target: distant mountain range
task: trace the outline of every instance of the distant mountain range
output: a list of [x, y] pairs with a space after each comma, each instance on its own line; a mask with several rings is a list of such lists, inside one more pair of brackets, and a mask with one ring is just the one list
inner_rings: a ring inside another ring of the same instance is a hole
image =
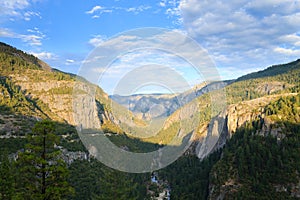
[[131, 111], [145, 120], [149, 120], [155, 118], [168, 117], [178, 109], [189, 102], [203, 94], [207, 93], [211, 91], [220, 89], [224, 87], [234, 80], [228, 80], [226, 81], [214, 82], [208, 83], [204, 83], [197, 85], [193, 88], [185, 92], [178, 94], [137, 94], [129, 96], [111, 95], [110, 98]]

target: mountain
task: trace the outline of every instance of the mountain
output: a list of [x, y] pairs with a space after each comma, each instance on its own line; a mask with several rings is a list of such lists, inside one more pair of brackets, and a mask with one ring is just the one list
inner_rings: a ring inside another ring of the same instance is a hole
[[247, 116], [243, 119], [244, 123], [239, 128], [235, 129], [234, 134], [224, 147], [222, 157], [211, 170], [208, 199], [233, 198], [237, 196], [243, 199], [258, 199], [262, 198], [267, 199], [300, 199], [300, 179], [299, 175], [300, 157], [300, 147], [299, 143], [300, 135], [300, 97], [299, 93], [292, 93], [279, 97], [278, 95], [267, 99], [261, 99], [264, 105], [257, 106], [263, 109], [253, 110], [254, 107], [247, 112]]
[[287, 64], [283, 64], [271, 66], [266, 69], [256, 72], [254, 72], [238, 78], [237, 81], [239, 81], [251, 79], [262, 78], [267, 77], [274, 76], [286, 73], [287, 72], [299, 68], [299, 64], [300, 60], [299, 58], [298, 60], [291, 62]]
[[112, 95], [109, 97], [121, 105], [122, 105], [134, 113], [141, 118], [147, 120], [164, 117], [168, 117], [178, 109], [191, 101], [201, 95], [212, 91], [220, 89], [224, 87], [232, 82], [232, 80], [227, 81], [213, 82], [199, 84], [195, 86], [191, 89], [182, 93], [176, 94], [136, 94], [129, 96]]
[[150, 120], [152, 118], [167, 117], [172, 111], [177, 110], [179, 106], [178, 103], [174, 97], [176, 95], [168, 94], [137, 94], [129, 96], [111, 95], [110, 98], [131, 111], [141, 118], [146, 120]]
[[[119, 125], [124, 121], [130, 119], [132, 123], [143, 123], [139, 120], [135, 120], [134, 116], [124, 108], [111, 100], [105, 92], [99, 87], [89, 83], [85, 80], [72, 74], [62, 72], [52, 68], [42, 61], [35, 57], [22, 51], [0, 42], [0, 130], [2, 137], [8, 137], [23, 136], [30, 131], [34, 123], [41, 119], [50, 119], [60, 124], [62, 129], [66, 129], [63, 134], [73, 134], [75, 138], [78, 138], [75, 128], [76, 122], [74, 118], [74, 95], [78, 92], [86, 92], [83, 88], [91, 88], [95, 90], [94, 98], [90, 102], [86, 102], [87, 99], [81, 98], [76, 109], [79, 114], [83, 108], [82, 104], [93, 109], [85, 116], [86, 121], [90, 121], [93, 127], [112, 133], [123, 133]], [[112, 107], [119, 112], [121, 117], [117, 119], [113, 114]]]
[[[41, 69], [47, 70], [51, 70], [51, 67], [46, 63], [34, 56], [26, 53], [20, 50], [13, 47], [2, 42], [0, 42], [0, 52], [8, 55], [13, 56], [17, 58], [19, 58], [25, 62], [20, 64], [25, 64], [26, 61], [29, 65], [29, 63], [36, 66], [37, 67]], [[14, 65], [15, 63], [14, 64], [15, 60], [14, 62], [12, 59], [10, 64]]]
[[[299, 169], [300, 152], [299, 143], [300, 135], [299, 131], [300, 117], [300, 98], [299, 94], [300, 84], [300, 60], [289, 63], [273, 66], [251, 75], [247, 75], [236, 80], [224, 88], [227, 107], [215, 113], [211, 99], [214, 94], [210, 93], [201, 95], [168, 117], [165, 123], [165, 127], [169, 127], [182, 121], [184, 116], [200, 115], [198, 126], [192, 137], [193, 143], [185, 154], [186, 158], [195, 154], [202, 162], [198, 165], [189, 163], [192, 161], [183, 161], [167, 168], [174, 173], [162, 172], [167, 180], [172, 180], [170, 185], [176, 188], [173, 192], [173, 198], [187, 196], [191, 199], [243, 199], [300, 199], [300, 184]], [[174, 138], [178, 133], [178, 129], [166, 129], [165, 138]], [[186, 166], [197, 168], [198, 172], [185, 167], [186, 173], [180, 171]], [[192, 105], [198, 105], [195, 112], [191, 112]], [[187, 191], [194, 191], [193, 195]], [[191, 180], [195, 181], [195, 185]]]
[[[24, 136], [31, 132], [33, 125], [41, 119], [50, 119], [56, 123], [56, 132], [61, 138], [59, 146], [65, 158], [73, 161], [69, 163], [72, 176], [69, 180], [76, 189], [76, 196], [68, 199], [92, 198], [101, 195], [101, 185], [114, 181], [119, 177], [130, 177], [130, 181], [134, 179], [138, 186], [134, 194], [140, 193], [142, 200], [146, 195], [154, 197], [153, 191], [165, 191], [166, 188], [160, 188], [151, 183], [149, 174], [131, 176], [110, 172], [104, 177], [102, 164], [92, 159], [86, 159], [88, 150], [82, 145], [75, 128], [76, 120], [73, 115], [74, 109], [73, 104], [74, 94], [82, 95], [86, 94], [85, 88], [92, 88], [96, 92], [92, 98], [78, 98], [76, 112], [82, 112], [87, 122], [83, 128], [99, 127], [106, 133], [119, 133], [106, 135], [110, 140], [126, 151], [141, 152], [153, 151], [166, 145], [180, 145], [187, 138], [192, 144], [182, 157], [166, 168], [158, 170], [157, 174], [171, 193], [171, 199], [235, 199], [239, 197], [243, 199], [293, 199], [300, 198], [300, 157], [299, 134], [300, 114], [299, 90], [300, 86], [300, 60], [285, 64], [275, 65], [263, 70], [229, 81], [205, 83], [181, 94], [171, 95], [156, 94], [152, 95], [136, 95], [128, 97], [112, 96], [111, 98], [100, 88], [79, 77], [50, 68], [47, 64], [33, 56], [0, 42], [0, 148], [1, 156], [5, 151], [13, 157], [27, 142]], [[147, 132], [148, 119], [150, 114], [158, 120], [164, 116], [156, 135], [146, 138], [137, 138], [132, 135], [131, 125], [139, 125], [138, 131]], [[129, 109], [138, 115], [137, 117], [125, 108], [130, 100]], [[84, 111], [86, 107], [92, 108], [86, 116]], [[126, 193], [126, 186], [120, 189]], [[108, 181], [99, 180], [100, 176]], [[126, 106], [120, 106], [116, 101]]]
[[[219, 121], [224, 124], [225, 131], [217, 133], [221, 136], [216, 148], [220, 148], [227, 141], [223, 138], [230, 138], [238, 128], [249, 122], [259, 118], [264, 121], [265, 114], [264, 107], [271, 102], [281, 98], [293, 96], [297, 95], [299, 93], [300, 79], [300, 60], [298, 60], [287, 64], [272, 66], [262, 71], [252, 74], [244, 76], [238, 79], [233, 83], [225, 87], [228, 106], [226, 110], [216, 116]], [[213, 124], [215, 123], [214, 118], [208, 123], [211, 128], [208, 130], [206, 140], [213, 134]], [[199, 153], [197, 157], [201, 157]], [[255, 78], [248, 78], [253, 77]]]

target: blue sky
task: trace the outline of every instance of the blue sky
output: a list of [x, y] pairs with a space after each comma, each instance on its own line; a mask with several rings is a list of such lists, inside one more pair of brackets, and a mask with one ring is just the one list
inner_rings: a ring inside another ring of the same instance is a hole
[[[231, 79], [250, 72], [262, 69], [270, 65], [288, 62], [300, 58], [300, 1], [288, 0], [234, 0], [230, 1], [220, 0], [209, 1], [205, 0], [78, 0], [74, 1], [68, 0], [0, 0], [0, 41], [7, 43], [37, 56], [55, 68], [76, 74], [84, 61], [93, 49], [117, 34], [132, 29], [146, 27], [160, 27], [179, 31], [195, 40], [208, 52], [218, 69], [222, 79]], [[197, 77], [192, 77], [191, 85], [197, 82]], [[192, 76], [191, 71], [186, 70], [187, 78]]]

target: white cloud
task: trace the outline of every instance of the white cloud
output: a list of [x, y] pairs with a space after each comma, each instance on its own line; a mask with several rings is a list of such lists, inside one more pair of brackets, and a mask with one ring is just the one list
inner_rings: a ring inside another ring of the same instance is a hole
[[29, 21], [33, 16], [41, 18], [40, 13], [31, 11], [25, 11], [34, 3], [41, 0], [1, 0], [0, 3], [0, 16], [3, 17], [4, 20], [7, 19], [14, 21], [16, 17], [17, 18], [22, 18], [27, 21]]
[[180, 16], [180, 12], [178, 8], [174, 7], [176, 8], [169, 8], [166, 10], [166, 14], [170, 16]]
[[247, 3], [245, 7], [251, 11], [258, 13], [270, 14], [274, 13], [288, 15], [296, 11], [300, 8], [300, 3], [299, 1], [291, 0], [263, 0], [265, 1], [257, 0], [252, 0]]
[[167, 0], [162, 0], [159, 4], [160, 7], [165, 7], [167, 2], [165, 1]]
[[42, 36], [36, 35], [20, 35], [18, 36], [23, 42], [27, 43], [32, 46], [40, 46], [42, 45], [42, 41], [40, 41], [44, 38]]
[[55, 54], [48, 52], [41, 52], [37, 53], [33, 52], [28, 52], [31, 54], [37, 57], [42, 60], [53, 60], [57, 59], [57, 56]]
[[290, 34], [288, 35], [284, 35], [279, 38], [282, 42], [297, 46], [300, 46], [300, 36], [296, 34]]
[[96, 6], [95, 6], [90, 10], [85, 12], [86, 14], [93, 15], [92, 18], [97, 18], [101, 17], [98, 15], [105, 13], [110, 13], [114, 10], [108, 9], [106, 8], [98, 5]]
[[300, 49], [296, 49], [295, 51], [295, 49], [291, 49], [279, 47], [277, 47], [273, 50], [278, 53], [287, 55], [292, 56], [296, 56], [300, 57]]
[[[41, 16], [39, 12], [30, 11], [26, 11], [31, 5], [40, 0], [1, 0], [0, 3], [0, 17], [3, 17], [3, 21], [7, 18], [12, 21], [15, 21], [15, 18], [23, 19], [26, 21], [30, 21], [32, 17], [37, 17], [41, 18]], [[24, 42], [32, 46], [40, 46], [42, 45], [42, 41], [45, 37], [45, 35], [40, 31], [36, 28], [27, 30], [28, 33], [17, 33], [9, 29], [5, 28], [0, 28], [0, 36], [4, 37], [15, 38], [21, 39]]]
[[101, 35], [98, 35], [94, 36], [94, 37], [90, 39], [88, 43], [94, 47], [96, 47], [103, 43], [106, 39], [106, 36]]
[[81, 64], [86, 65], [91, 64], [89, 63], [94, 63], [103, 58], [103, 56], [94, 56], [91, 58], [89, 58], [82, 61]]
[[106, 13], [110, 13], [118, 11], [123, 11], [135, 14], [138, 14], [147, 10], [151, 9], [153, 7], [146, 5], [141, 5], [133, 7], [120, 7], [116, 6], [110, 7], [104, 7], [97, 5], [98, 6], [94, 6], [91, 10], [84, 12], [87, 14], [92, 15], [93, 20], [94, 19], [99, 18], [101, 14]]
[[65, 65], [77, 65], [82, 63], [80, 61], [76, 61], [73, 59], [66, 59], [65, 61]]
[[104, 9], [104, 8], [98, 5], [96, 6], [95, 6], [90, 10], [85, 12], [88, 14], [94, 14], [96, 11]]
[[27, 32], [31, 33], [29, 34], [20, 34], [16, 37], [18, 38], [32, 46], [40, 46], [42, 45], [42, 41], [45, 37], [45, 33], [44, 35], [39, 29], [35, 27], [34, 29], [28, 29]]
[[143, 45], [142, 43], [137, 36], [127, 35], [120, 35], [120, 36], [113, 38], [112, 38], [105, 43], [106, 48], [107, 47], [111, 47], [109, 48], [114, 51], [120, 50], [124, 50], [125, 52], [127, 48], [132, 45], [136, 45], [138, 46]]
[[161, 0], [158, 4], [159, 7], [163, 9], [159, 9], [158, 12], [161, 10], [163, 10], [164, 14], [166, 14], [169, 19], [170, 17], [173, 21], [171, 22], [176, 25], [182, 25], [182, 22], [181, 13], [179, 8], [180, 0]]
[[151, 6], [148, 6], [143, 5], [136, 7], [132, 7], [125, 9], [127, 12], [134, 12], [132, 13], [137, 14], [141, 12], [142, 12], [151, 8]]
[[37, 17], [41, 19], [41, 16], [39, 12], [36, 12], [28, 11], [24, 13], [24, 20], [29, 21], [30, 21], [32, 17]]
[[75, 61], [71, 59], [67, 59], [66, 62], [69, 63], [74, 63]]
[[15, 33], [14, 33], [8, 29], [4, 28], [0, 28], [0, 36], [3, 37], [14, 38], [15, 37]]
[[231, 1], [217, 0], [213, 2], [206, 0], [181, 0], [180, 4], [177, 6], [185, 28], [189, 35], [198, 41], [200, 45], [207, 49], [219, 66], [231, 66], [232, 63], [236, 63], [236, 69], [242, 66], [247, 67], [258, 65], [262, 67], [266, 67], [266, 65], [278, 63], [295, 59], [299, 56], [300, 44], [300, 1], [288, 0], [235, 0]]
[[25, 8], [29, 7], [30, 3], [30, 1], [28, 0], [1, 0], [0, 3], [0, 15], [17, 16], [19, 16], [20, 15], [18, 11], [21, 10], [25, 9]]
[[22, 34], [16, 33], [8, 29], [2, 28], [0, 28], [0, 36], [4, 37], [13, 38], [18, 38], [22, 40], [24, 42], [32, 46], [40, 46], [42, 45], [42, 41], [45, 37], [45, 35], [37, 28], [32, 29], [28, 29], [27, 32], [30, 34]]
[[[177, 75], [186, 80], [187, 83], [192, 84], [196, 83], [199, 78], [203, 76], [210, 79], [217, 78], [218, 74], [215, 74], [209, 59], [204, 51], [203, 52], [195, 51], [195, 45], [191, 41], [187, 39], [181, 31], [169, 31], [155, 32], [155, 34], [143, 37], [143, 33], [152, 33], [155, 31], [148, 29], [150, 30], [137, 30], [133, 32], [126, 33], [110, 39], [104, 42], [90, 54], [88, 58], [83, 63], [82, 70], [82, 74], [88, 81], [94, 82], [98, 81], [100, 74], [102, 78], [101, 87], [107, 91], [111, 91], [112, 87], [128, 74], [135, 74], [132, 72], [139, 68], [143, 68], [139, 75], [134, 78], [133, 81], [137, 81], [152, 78], [158, 80], [167, 80], [169, 77], [166, 71], [162, 70], [159, 68], [151, 69], [151, 66], [161, 66], [177, 73]], [[175, 84], [171, 86], [181, 91], [183, 88]], [[189, 63], [197, 63], [197, 69]], [[149, 67], [149, 70], [146, 70], [145, 66]]]

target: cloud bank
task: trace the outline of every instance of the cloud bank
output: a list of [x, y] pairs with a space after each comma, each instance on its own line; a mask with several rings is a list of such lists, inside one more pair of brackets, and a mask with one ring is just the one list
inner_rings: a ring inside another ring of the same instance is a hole
[[208, 49], [211, 55], [220, 66], [232, 66], [236, 63], [244, 63], [244, 67], [264, 66], [273, 63], [289, 61], [300, 57], [300, 1], [288, 0], [266, 0], [262, 1], [256, 0], [247, 0], [232, 1], [218, 0], [214, 1], [202, 0], [181, 0], [178, 9], [180, 13], [184, 27], [188, 34], [199, 42], [204, 48]]

